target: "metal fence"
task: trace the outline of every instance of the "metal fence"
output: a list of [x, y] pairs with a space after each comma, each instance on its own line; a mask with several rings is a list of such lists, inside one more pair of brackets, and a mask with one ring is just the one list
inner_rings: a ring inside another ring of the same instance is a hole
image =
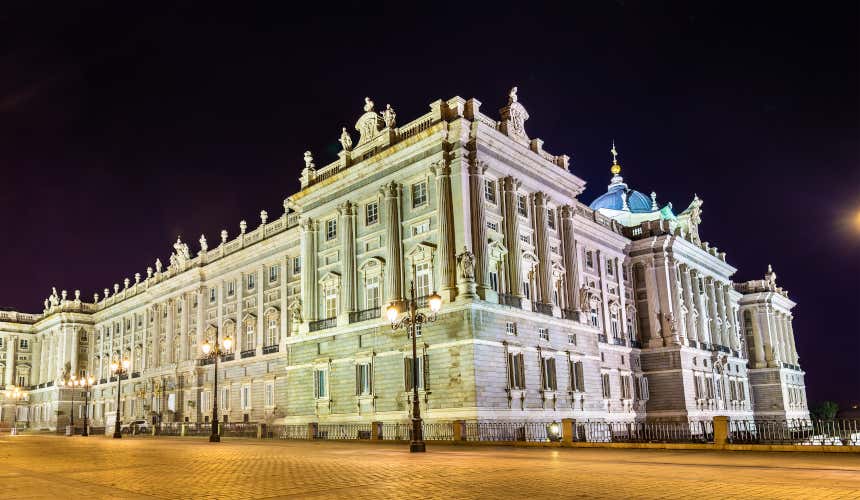
[[673, 422], [631, 422], [588, 422], [576, 423], [574, 441], [591, 442], [698, 442], [704, 443], [713, 442], [713, 421]]
[[291, 440], [300, 440], [309, 438], [308, 425], [296, 424], [298, 425], [272, 425], [267, 427], [267, 432], [265, 433], [265, 437], [274, 439]]
[[230, 437], [237, 437], [256, 438], [258, 435], [258, 424], [254, 423], [223, 423], [221, 425], [220, 432], [221, 436]]
[[464, 424], [464, 437], [466, 441], [512, 442], [516, 441], [535, 442], [541, 442], [560, 441], [562, 436], [561, 424], [556, 422], [468, 422]]
[[803, 445], [860, 446], [860, 420], [831, 420], [827, 421], [815, 420], [756, 420], [730, 421], [729, 426], [728, 442], [739, 444], [780, 444]]
[[366, 424], [319, 424], [316, 429], [314, 439], [331, 440], [346, 440], [371, 439], [371, 423]]

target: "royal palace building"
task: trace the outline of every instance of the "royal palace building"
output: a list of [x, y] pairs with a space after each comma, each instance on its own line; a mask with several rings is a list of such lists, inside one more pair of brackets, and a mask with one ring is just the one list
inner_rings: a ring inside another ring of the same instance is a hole
[[[568, 156], [551, 154], [524, 129], [529, 116], [513, 88], [497, 120], [482, 112], [479, 100], [456, 97], [431, 103], [428, 113], [400, 127], [391, 105], [379, 113], [369, 98], [356, 125], [357, 140], [344, 128], [337, 160], [321, 168], [306, 151], [300, 191], [285, 199], [281, 216], [240, 223], [236, 234], [224, 229], [215, 242], [201, 236], [195, 252], [178, 237], [166, 266], [160, 261], [86, 300], [79, 292], [53, 291], [38, 314], [0, 310], [0, 385], [27, 389], [25, 400], [3, 399], [1, 421], [8, 426], [15, 416], [31, 428], [56, 429], [88, 414], [94, 426], [112, 425], [120, 400], [122, 421], [208, 422], [215, 400], [223, 421], [274, 423], [406, 422], [410, 417], [413, 384], [417, 385], [423, 418], [428, 421], [501, 420], [698, 421], [726, 414], [732, 419], [808, 417], [803, 374], [795, 347], [791, 301], [770, 268], [763, 279], [736, 283], [725, 253], [700, 238], [702, 201], [696, 196], [683, 212], [626, 186], [613, 145], [609, 190], [587, 206], [578, 199], [586, 183], [572, 172]], [[436, 320], [417, 328], [418, 354], [413, 360], [411, 337], [405, 329], [393, 329], [384, 312], [391, 304], [403, 311], [413, 299], [421, 311], [434, 291], [444, 299]], [[214, 364], [201, 359], [200, 346], [216, 337], [233, 339], [234, 348], [220, 357], [217, 394], [214, 389]], [[79, 389], [66, 388], [71, 377], [95, 379], [86, 404]], [[129, 360], [119, 396], [110, 363], [119, 359]]]

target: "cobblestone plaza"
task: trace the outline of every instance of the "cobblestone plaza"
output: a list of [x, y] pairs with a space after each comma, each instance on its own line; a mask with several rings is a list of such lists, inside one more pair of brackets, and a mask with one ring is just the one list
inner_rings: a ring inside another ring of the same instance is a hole
[[472, 446], [431, 446], [427, 454], [410, 454], [405, 445], [314, 442], [276, 442], [230, 439], [214, 446], [202, 439], [146, 438], [114, 440], [101, 437], [71, 438], [43, 435], [3, 436], [0, 440], [0, 480], [4, 485], [3, 498], [353, 498], [703, 498], [860, 498], [860, 454], [780, 453], [599, 449], [561, 449]]

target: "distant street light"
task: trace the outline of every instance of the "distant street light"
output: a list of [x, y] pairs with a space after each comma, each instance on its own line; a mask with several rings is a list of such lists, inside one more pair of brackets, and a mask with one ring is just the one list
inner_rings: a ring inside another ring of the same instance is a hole
[[13, 401], [13, 425], [11, 431], [11, 435], [17, 435], [17, 419], [18, 401], [22, 399], [26, 399], [28, 395], [27, 391], [13, 385], [14, 386], [8, 386], [5, 391], [5, 397]]
[[210, 442], [220, 442], [220, 436], [218, 428], [218, 410], [217, 406], [218, 396], [218, 368], [220, 356], [224, 352], [228, 352], [232, 349], [233, 341], [229, 335], [219, 342], [219, 332], [216, 327], [215, 333], [214, 346], [210, 344], [208, 339], [204, 340], [200, 347], [203, 354], [200, 360], [207, 360], [214, 359], [214, 388], [212, 412]]
[[121, 393], [121, 378], [128, 370], [130, 366], [130, 361], [126, 358], [121, 358], [120, 360], [119, 356], [111, 362], [110, 367], [111, 371], [117, 376], [117, 404], [115, 422], [115, 430], [112, 438], [121, 438], [121, 403], [120, 399]]

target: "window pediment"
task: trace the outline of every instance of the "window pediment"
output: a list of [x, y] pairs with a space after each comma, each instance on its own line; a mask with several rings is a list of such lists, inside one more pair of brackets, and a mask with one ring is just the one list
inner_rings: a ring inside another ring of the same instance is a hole
[[325, 286], [339, 286], [341, 279], [341, 275], [338, 273], [330, 271], [328, 272], [319, 280], [319, 284]]
[[436, 245], [428, 242], [420, 242], [405, 254], [414, 262], [418, 262], [431, 261], [436, 250]]

